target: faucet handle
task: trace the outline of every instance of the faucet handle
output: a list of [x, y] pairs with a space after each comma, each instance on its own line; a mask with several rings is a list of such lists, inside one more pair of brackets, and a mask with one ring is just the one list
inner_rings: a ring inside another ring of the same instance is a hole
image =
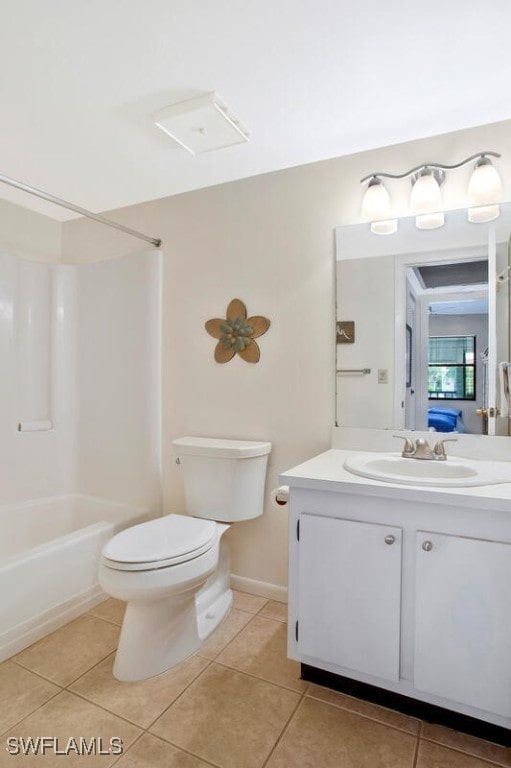
[[403, 435], [395, 434], [397, 435], [393, 435], [394, 438], [398, 438], [404, 440], [404, 444], [402, 453], [402, 457], [408, 458], [413, 456], [415, 449], [413, 443], [409, 439], [409, 438]]
[[440, 460], [446, 460], [447, 456], [444, 443], [449, 442], [457, 442], [457, 438], [446, 438], [438, 441], [435, 445], [433, 449], [433, 453], [435, 457], [435, 459]]

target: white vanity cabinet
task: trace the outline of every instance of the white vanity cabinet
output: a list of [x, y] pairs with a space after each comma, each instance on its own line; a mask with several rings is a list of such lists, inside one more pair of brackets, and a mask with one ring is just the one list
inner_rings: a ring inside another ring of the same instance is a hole
[[414, 667], [414, 688], [511, 718], [511, 544], [429, 532], [419, 530], [416, 537], [416, 569]]
[[401, 564], [401, 529], [390, 526], [372, 524], [302, 513], [299, 519], [300, 554], [298, 568], [299, 624], [296, 632], [299, 653], [391, 680], [399, 680]]
[[[392, 707], [395, 698], [405, 701], [404, 711], [422, 713], [422, 705], [498, 730], [511, 729], [511, 485], [497, 492], [475, 488], [460, 492], [369, 482], [336, 470], [342, 466], [342, 455], [332, 478], [321, 463], [310, 461], [280, 476], [281, 482], [290, 485], [289, 604], [288, 656], [301, 662], [306, 679], [323, 683], [325, 673], [337, 681], [332, 686], [363, 697], [367, 688], [388, 695]], [[412, 700], [420, 705], [416, 711], [408, 704]], [[310, 675], [321, 670], [323, 678]]]

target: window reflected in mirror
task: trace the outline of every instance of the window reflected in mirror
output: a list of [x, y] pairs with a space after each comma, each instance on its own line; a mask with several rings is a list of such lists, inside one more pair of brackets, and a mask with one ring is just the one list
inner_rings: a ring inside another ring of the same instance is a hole
[[475, 400], [475, 336], [430, 336], [428, 347], [428, 400]]

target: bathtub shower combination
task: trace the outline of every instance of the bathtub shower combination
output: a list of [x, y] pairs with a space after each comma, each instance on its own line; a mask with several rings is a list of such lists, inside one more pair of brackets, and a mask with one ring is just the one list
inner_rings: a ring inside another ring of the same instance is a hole
[[106, 598], [98, 583], [98, 565], [101, 549], [114, 533], [127, 526], [147, 519], [147, 514], [126, 505], [87, 496], [68, 495], [0, 507], [0, 595], [0, 661], [6, 659]]
[[152, 250], [109, 261], [80, 265], [38, 263], [0, 252], [0, 356], [3, 362], [0, 383], [0, 456], [3, 462], [0, 483], [0, 660], [6, 659], [107, 597], [98, 584], [98, 566], [102, 547], [118, 530], [161, 514], [160, 449], [161, 252]]

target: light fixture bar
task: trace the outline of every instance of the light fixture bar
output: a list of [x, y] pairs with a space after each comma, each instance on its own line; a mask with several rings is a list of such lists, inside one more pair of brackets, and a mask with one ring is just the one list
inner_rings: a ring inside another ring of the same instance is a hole
[[94, 213], [74, 204], [64, 200], [42, 190], [30, 186], [6, 176], [0, 174], [0, 182], [16, 188], [35, 196], [94, 220], [102, 224], [116, 229], [124, 233], [143, 240], [159, 248], [162, 243], [161, 239], [151, 237], [128, 227], [113, 221], [99, 214]]
[[360, 180], [360, 183], [364, 183], [373, 178], [380, 177], [395, 179], [402, 179], [417, 173], [422, 170], [427, 169], [452, 170], [462, 167], [472, 161], [486, 156], [490, 156], [500, 158], [501, 154], [491, 151], [486, 151], [482, 152], [479, 152], [471, 156], [456, 164], [451, 165], [438, 163], [424, 163], [411, 169], [403, 174], [377, 173], [371, 173]]
[[376, 234], [390, 234], [397, 230], [397, 220], [391, 220], [391, 200], [382, 180], [400, 180], [410, 178], [412, 186], [410, 201], [410, 207], [415, 216], [416, 227], [420, 229], [435, 229], [443, 225], [445, 221], [444, 206], [440, 187], [445, 179], [447, 171], [455, 170], [475, 161], [468, 187], [468, 221], [475, 223], [482, 223], [494, 220], [501, 214], [499, 204], [503, 196], [502, 183], [498, 172], [490, 158], [501, 158], [500, 154], [493, 151], [483, 151], [472, 155], [455, 164], [450, 164], [434, 162], [421, 164], [401, 174], [383, 172], [371, 173], [361, 179], [360, 184], [368, 182], [362, 201], [362, 216], [371, 220], [371, 230]]

